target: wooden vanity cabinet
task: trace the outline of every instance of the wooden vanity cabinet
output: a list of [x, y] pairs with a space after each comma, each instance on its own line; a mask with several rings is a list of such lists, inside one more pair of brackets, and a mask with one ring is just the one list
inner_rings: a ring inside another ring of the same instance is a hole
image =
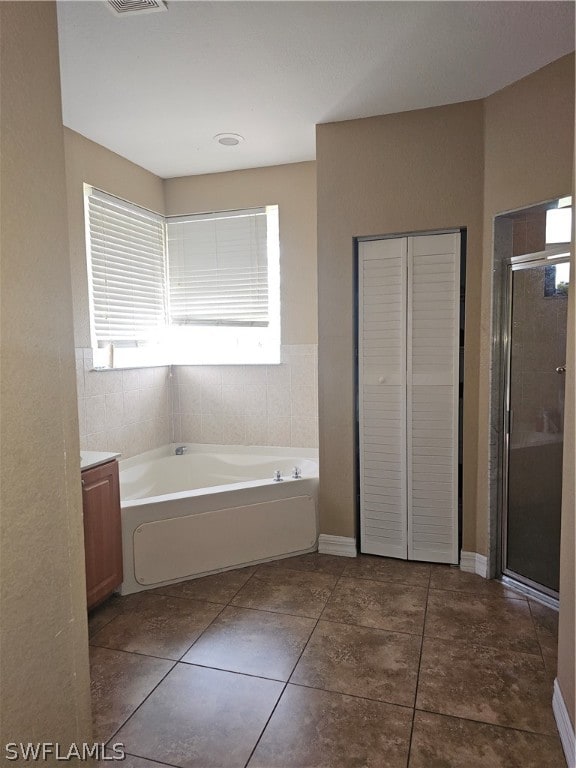
[[82, 485], [85, 555], [87, 602], [88, 610], [104, 600], [119, 586], [123, 579], [122, 558], [121, 523], [118, 462], [114, 460], [86, 470], [82, 471]]

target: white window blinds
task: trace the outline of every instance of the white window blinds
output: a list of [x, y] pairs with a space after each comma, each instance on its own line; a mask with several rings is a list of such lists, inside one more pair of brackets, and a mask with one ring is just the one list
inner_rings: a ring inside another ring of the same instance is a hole
[[169, 268], [170, 322], [176, 325], [269, 326], [269, 312], [267, 222], [267, 212], [264, 208], [219, 213], [174, 217], [167, 220], [167, 239]]
[[111, 344], [121, 346], [136, 345], [153, 340], [166, 323], [166, 279], [163, 217], [88, 186], [85, 195], [88, 230], [87, 242], [88, 246], [93, 330], [97, 346]]

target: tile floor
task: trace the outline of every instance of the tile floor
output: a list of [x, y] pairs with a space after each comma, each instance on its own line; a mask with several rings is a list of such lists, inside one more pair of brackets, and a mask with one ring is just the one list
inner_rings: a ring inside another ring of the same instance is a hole
[[566, 768], [551, 708], [557, 633], [556, 613], [500, 585], [449, 567], [361, 556], [356, 560], [313, 554], [228, 572], [109, 601], [90, 616], [94, 728], [97, 741], [124, 742], [128, 755], [125, 768], [153, 768], [166, 765], [182, 768], [560, 768]]

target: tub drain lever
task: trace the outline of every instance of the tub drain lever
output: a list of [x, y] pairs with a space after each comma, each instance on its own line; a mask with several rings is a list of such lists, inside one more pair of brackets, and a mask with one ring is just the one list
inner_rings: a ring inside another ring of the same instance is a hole
[[279, 469], [274, 471], [274, 475], [273, 480], [277, 482], [283, 481], [281, 470], [280, 471]]

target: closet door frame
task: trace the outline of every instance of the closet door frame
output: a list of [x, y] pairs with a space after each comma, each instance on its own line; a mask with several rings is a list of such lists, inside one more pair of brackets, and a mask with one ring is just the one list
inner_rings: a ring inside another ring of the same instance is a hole
[[464, 346], [463, 339], [464, 329], [467, 232], [466, 226], [447, 229], [401, 232], [353, 237], [354, 298], [354, 346], [355, 434], [355, 466], [357, 551], [361, 553], [363, 546], [363, 533], [361, 513], [361, 475], [360, 411], [362, 402], [360, 372], [360, 351], [361, 347], [360, 334], [361, 327], [360, 318], [360, 288], [361, 284], [360, 273], [360, 245], [365, 242], [438, 235], [460, 234], [460, 258], [459, 271], [461, 286], [459, 329], [460, 336], [458, 362], [454, 375], [456, 391], [458, 395], [455, 408], [457, 416], [453, 433], [456, 441], [457, 459], [457, 474], [455, 486], [457, 525], [457, 535], [454, 545], [455, 552], [453, 560], [456, 565], [459, 561], [462, 544], [462, 478], [463, 474], [462, 437], [462, 409], [465, 383], [464, 378]]

